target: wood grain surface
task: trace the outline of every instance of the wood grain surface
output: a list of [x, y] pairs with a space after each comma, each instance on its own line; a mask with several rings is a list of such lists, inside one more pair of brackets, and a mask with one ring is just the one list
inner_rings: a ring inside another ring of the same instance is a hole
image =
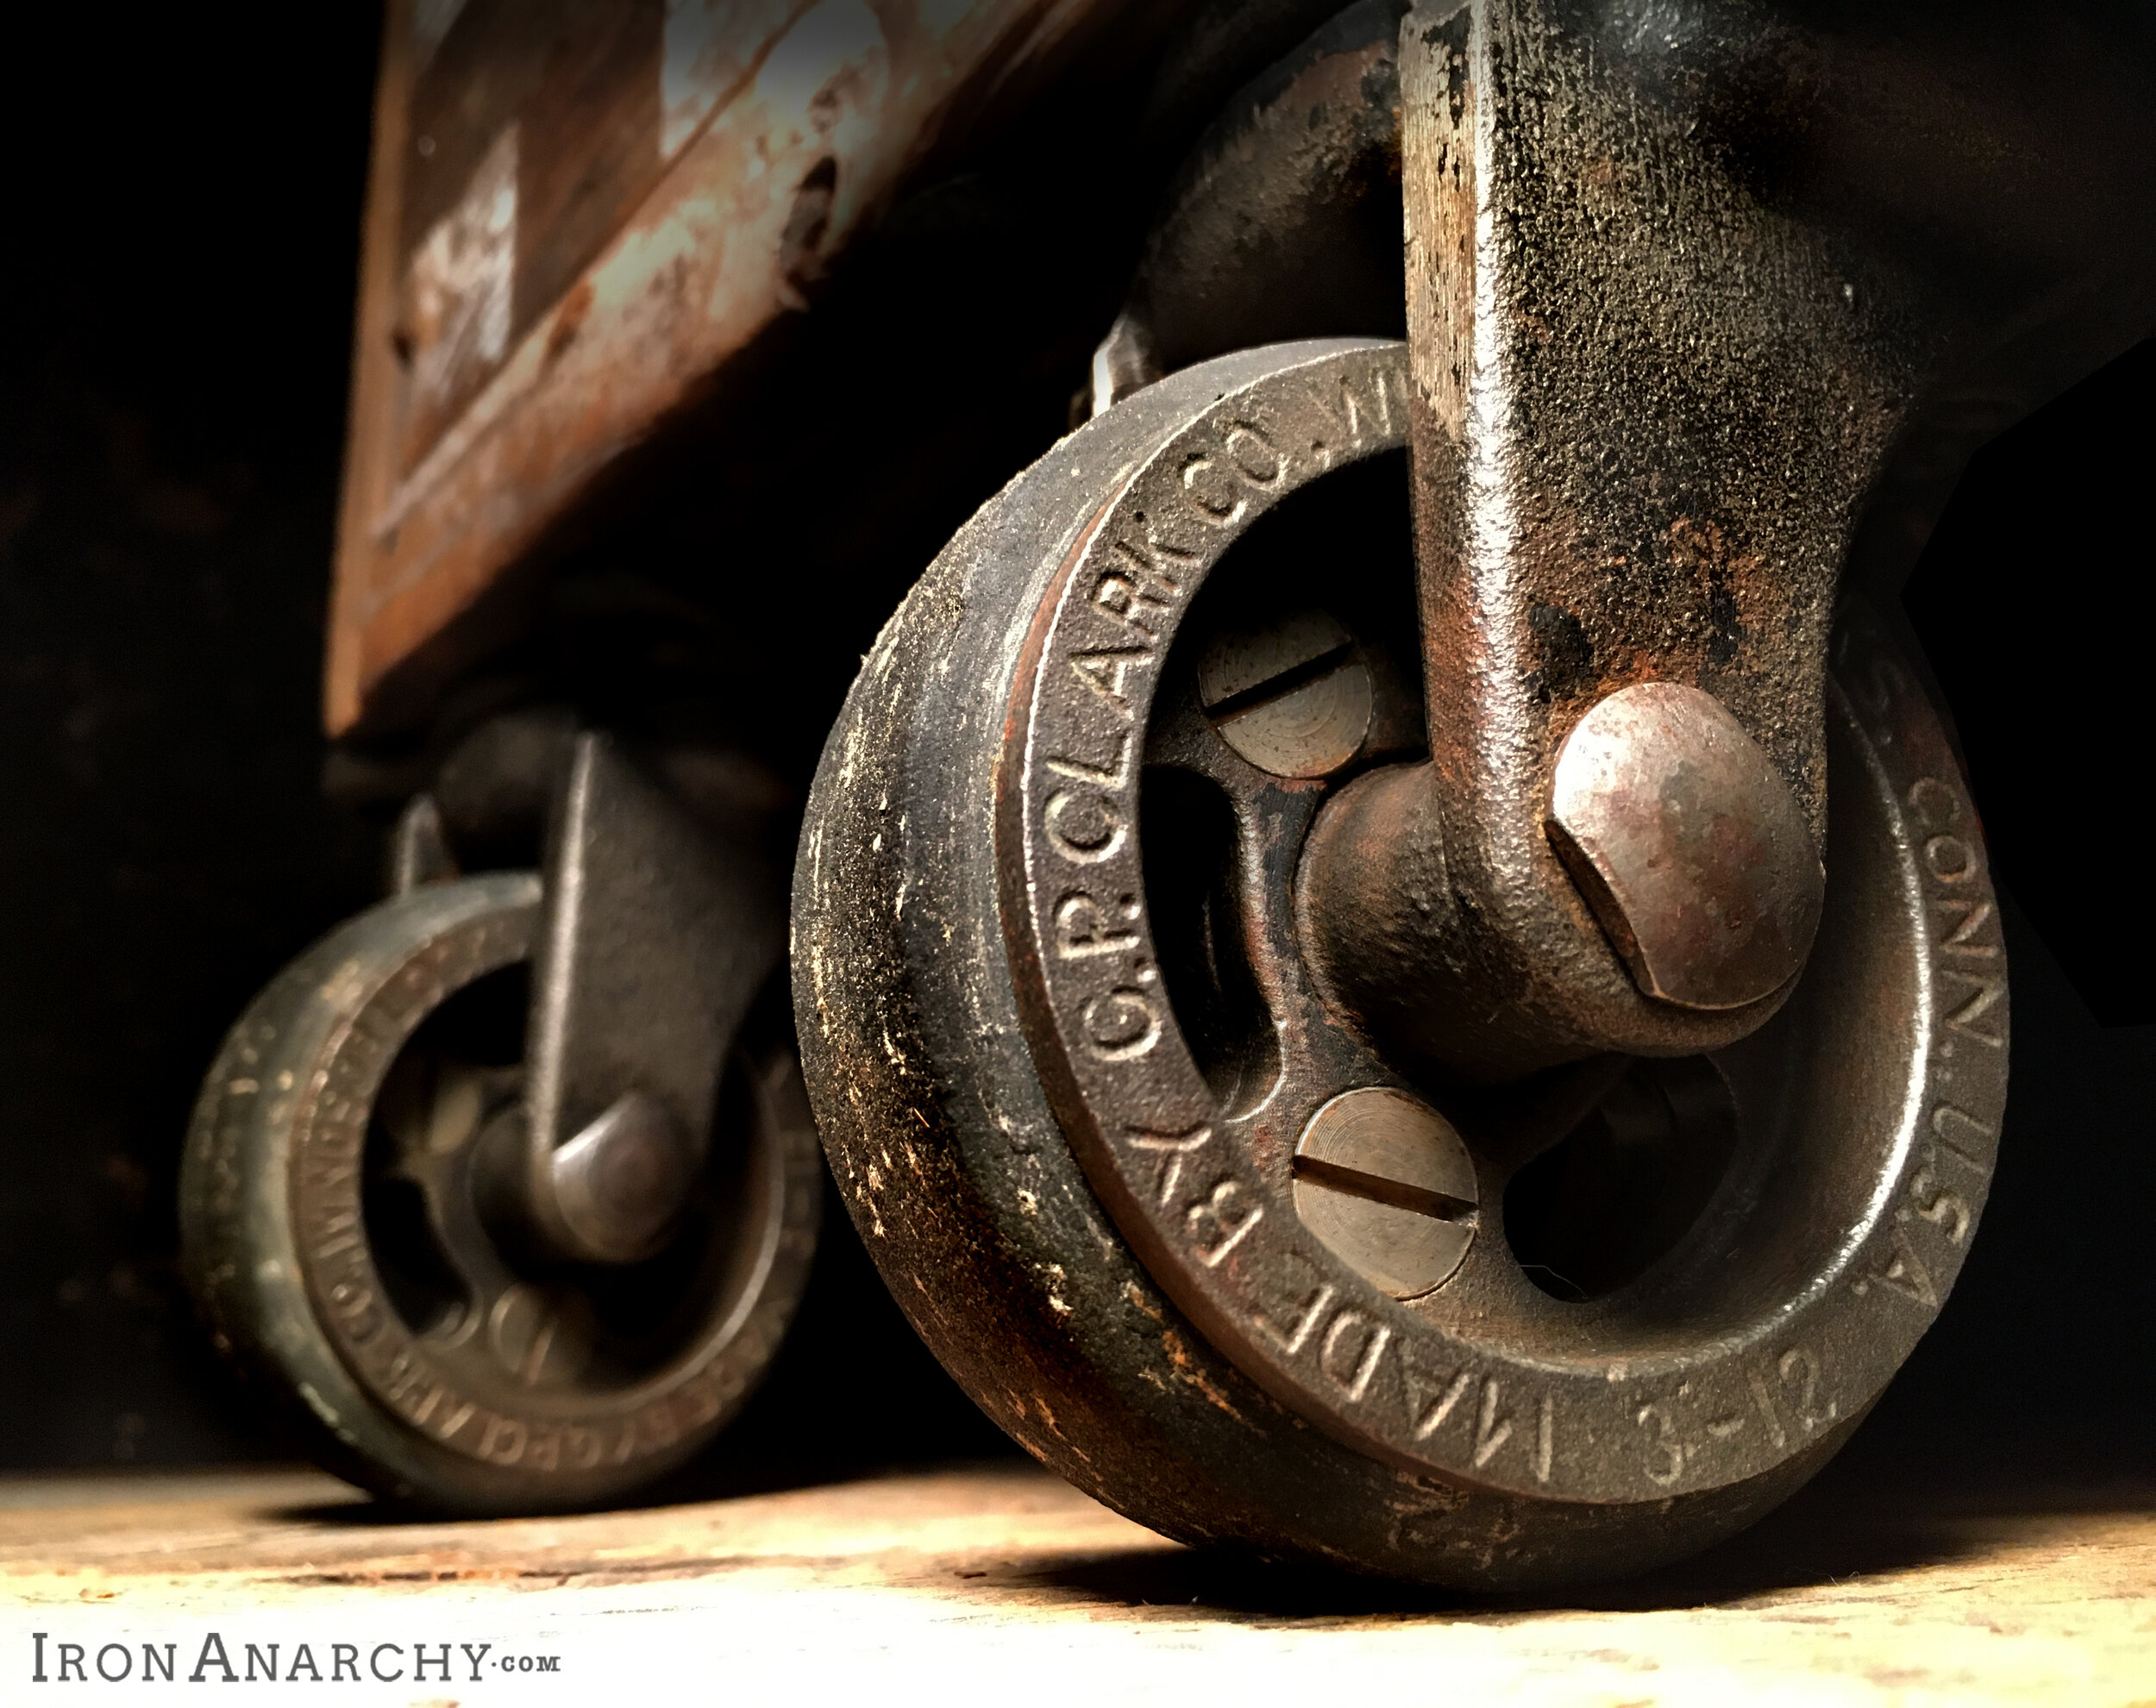
[[[1056, 1701], [1302, 1694], [1397, 1700], [1635, 1705], [2156, 1702], [2156, 1487], [2123, 1487], [2053, 1498], [1804, 1498], [1736, 1543], [1654, 1580], [1540, 1601], [1467, 1599], [1294, 1571], [1186, 1549], [1140, 1530], [1039, 1472], [1013, 1462], [573, 1518], [479, 1523], [392, 1523], [341, 1484], [302, 1470], [0, 1482], [0, 1681], [25, 1679], [72, 1641], [116, 1671], [144, 1642], [172, 1648], [183, 1684], [214, 1631], [237, 1668], [246, 1643], [278, 1643], [285, 1667], [306, 1642], [322, 1660], [341, 1642], [385, 1672], [406, 1670], [411, 1645], [464, 1644], [483, 1655], [475, 1681], [455, 1655], [451, 1684], [363, 1678], [335, 1699], [421, 1703], [605, 1699], [623, 1690], [725, 1678], [724, 1692], [680, 1699], [819, 1699], [908, 1681], [906, 1698]], [[132, 1700], [166, 1688], [135, 1680], [78, 1693]], [[532, 1653], [555, 1655], [557, 1672], [527, 1677], [513, 1665]], [[277, 1693], [313, 1699], [304, 1679]]]

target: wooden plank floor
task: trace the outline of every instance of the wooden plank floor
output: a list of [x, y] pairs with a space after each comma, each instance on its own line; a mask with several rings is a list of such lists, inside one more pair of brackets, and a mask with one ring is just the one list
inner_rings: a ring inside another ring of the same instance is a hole
[[[573, 1519], [471, 1523], [386, 1523], [343, 1485], [300, 1470], [0, 1482], [0, 1697], [11, 1702], [39, 1662], [52, 1679], [64, 1642], [79, 1645], [87, 1683], [65, 1699], [162, 1700], [166, 1685], [139, 1678], [141, 1646], [172, 1654], [183, 1684], [215, 1636], [237, 1671], [248, 1642], [288, 1671], [302, 1643], [325, 1674], [342, 1643], [360, 1673], [331, 1699], [407, 1704], [608, 1700], [644, 1688], [673, 1700], [806, 1701], [899, 1688], [904, 1699], [1061, 1701], [1356, 1695], [1375, 1702], [1673, 1705], [2156, 1702], [2156, 1487], [2125, 1487], [2063, 1498], [1805, 1501], [1702, 1561], [1643, 1582], [1545, 1602], [1480, 1601], [1255, 1566], [1174, 1546], [1027, 1467], [1006, 1462]], [[411, 1679], [411, 1650], [445, 1643], [452, 1678]], [[317, 1699], [310, 1679], [281, 1684], [245, 1699]], [[87, 1671], [98, 1656], [130, 1677], [107, 1687]]]

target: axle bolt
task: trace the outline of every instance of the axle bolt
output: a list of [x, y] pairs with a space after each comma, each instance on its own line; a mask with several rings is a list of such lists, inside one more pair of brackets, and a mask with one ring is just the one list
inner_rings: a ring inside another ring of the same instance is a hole
[[1374, 706], [1369, 672], [1353, 638], [1336, 619], [1320, 610], [1306, 610], [1257, 629], [1230, 629], [1215, 635], [1201, 657], [1198, 670], [1200, 703], [1215, 729], [1232, 751], [1263, 771], [1286, 777], [1314, 778], [1327, 775], [1353, 760], [1368, 732]]
[[1800, 807], [1772, 760], [1718, 699], [1695, 687], [1659, 681], [1627, 686], [1595, 704], [1566, 737], [1556, 764], [1547, 833], [1580, 892], [1643, 992], [1672, 1004], [1706, 1011], [1741, 1008], [1772, 994], [1803, 967], [1824, 908], [1825, 875]]
[[550, 1177], [571, 1248], [566, 1254], [587, 1262], [617, 1264], [638, 1261], [661, 1249], [680, 1214], [700, 1161], [663, 1107], [644, 1092], [627, 1092], [548, 1158]]
[[1402, 1299], [1428, 1293], [1451, 1278], [1466, 1256], [1476, 1234], [1478, 1194], [1475, 1167], [1458, 1133], [1442, 1115], [1404, 1092], [1385, 1087], [1366, 1087], [1336, 1095], [1311, 1117], [1293, 1160], [1294, 1205], [1302, 1221], [1331, 1249], [1386, 1293]]

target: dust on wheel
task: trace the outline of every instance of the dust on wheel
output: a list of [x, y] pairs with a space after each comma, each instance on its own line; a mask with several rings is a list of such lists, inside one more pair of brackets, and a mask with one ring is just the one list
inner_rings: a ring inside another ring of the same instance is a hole
[[589, 1505], [617, 1498], [677, 1467], [709, 1443], [744, 1402], [774, 1355], [802, 1291], [814, 1247], [822, 1172], [779, 989], [758, 1005], [727, 1063], [712, 1141], [669, 1243], [646, 1261], [616, 1267], [550, 1261], [505, 1211], [500, 1185], [521, 1154], [524, 985], [542, 902], [537, 877], [508, 873], [431, 885], [385, 902], [335, 930], [273, 980], [231, 1031], [205, 1083], [189, 1135], [182, 1175], [183, 1262], [218, 1344], [289, 1416], [326, 1466], [386, 1496], [457, 1513], [528, 1512]]
[[1506, 1085], [1463, 1083], [1388, 1050], [1331, 991], [1306, 917], [1307, 863], [1333, 801], [1388, 766], [1426, 763], [1407, 517], [1403, 347], [1333, 340], [1244, 352], [1159, 381], [1069, 438], [977, 515], [922, 581], [868, 660], [818, 773], [796, 879], [796, 992], [808, 1084], [840, 1185], [896, 1297], [976, 1401], [1035, 1455], [1114, 1507], [1170, 1535], [1485, 1589], [1617, 1574], [1694, 1550], [1748, 1523], [1801, 1484], [1845, 1441], [1937, 1313], [1965, 1255], [1988, 1186], [2005, 1089], [2004, 970], [1978, 828], [1939, 718], [1881, 628], [1852, 605], [1837, 629], [1826, 721], [1833, 803], [1824, 917], [1807, 967], [1758, 1030], [1705, 1054], [1582, 1060]]

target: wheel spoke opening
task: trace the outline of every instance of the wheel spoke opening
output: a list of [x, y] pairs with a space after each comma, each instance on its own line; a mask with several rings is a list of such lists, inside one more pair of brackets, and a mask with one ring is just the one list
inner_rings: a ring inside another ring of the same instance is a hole
[[1161, 973], [1180, 1027], [1207, 1085], [1231, 1118], [1262, 1104], [1278, 1078], [1282, 1057], [1272, 1015], [1255, 974], [1251, 953], [1254, 922], [1247, 917], [1239, 867], [1239, 832], [1235, 813], [1224, 791], [1206, 779], [1163, 766], [1147, 772], [1140, 814], [1147, 842], [1147, 912], [1153, 923]]
[[1522, 1270], [1541, 1292], [1567, 1302], [1583, 1303], [1604, 1297], [1636, 1280], [1675, 1250], [1701, 1219], [1727, 1171], [1739, 1137], [1736, 1101], [1720, 1070], [1706, 1056], [1664, 1060], [1635, 1060], [1564, 1139], [1518, 1170], [1503, 1199], [1506, 1236]]
[[471, 1159], [479, 1136], [515, 1101], [529, 981], [522, 964], [496, 971], [451, 996], [419, 1026], [391, 1067], [374, 1105], [367, 1149], [362, 1214], [367, 1239], [392, 1305], [414, 1333], [454, 1337], [467, 1329], [498, 1260], [491, 1250], [466, 1249], [484, 1239], [471, 1198]]

